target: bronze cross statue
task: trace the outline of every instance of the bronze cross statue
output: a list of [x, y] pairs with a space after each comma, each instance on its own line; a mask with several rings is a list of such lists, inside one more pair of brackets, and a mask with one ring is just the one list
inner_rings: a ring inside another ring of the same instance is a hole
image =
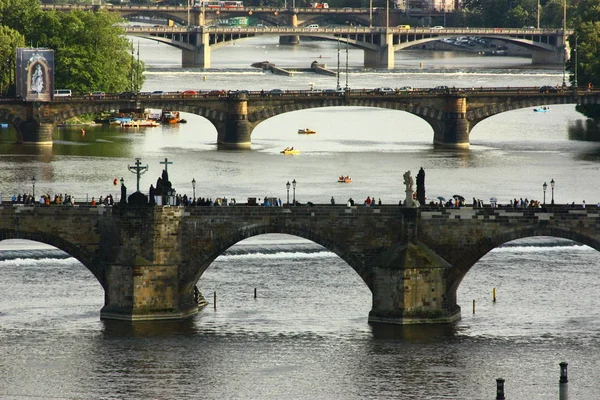
[[140, 176], [148, 170], [148, 165], [144, 166], [141, 165], [140, 158], [136, 158], [135, 166], [129, 166], [128, 164], [128, 168], [131, 172], [136, 174], [137, 178], [137, 190], [139, 193]]
[[164, 167], [165, 172], [169, 173], [168, 172], [168, 166], [169, 164], [173, 164], [173, 162], [169, 162], [167, 158], [165, 158], [164, 162], [160, 162], [158, 163], [166, 165]]

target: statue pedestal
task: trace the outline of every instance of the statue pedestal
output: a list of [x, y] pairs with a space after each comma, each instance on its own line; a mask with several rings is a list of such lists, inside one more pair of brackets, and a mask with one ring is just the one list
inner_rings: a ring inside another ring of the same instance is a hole
[[405, 207], [409, 207], [411, 208], [415, 207], [415, 204], [413, 198], [413, 191], [407, 188], [406, 193]]

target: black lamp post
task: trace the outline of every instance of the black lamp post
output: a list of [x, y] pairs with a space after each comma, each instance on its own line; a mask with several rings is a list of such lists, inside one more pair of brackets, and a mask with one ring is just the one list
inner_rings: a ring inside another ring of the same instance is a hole
[[289, 181], [286, 183], [287, 195], [287, 203], [289, 206], [289, 193], [290, 187], [291, 185]]
[[35, 201], [35, 189], [36, 179], [34, 175], [31, 180], [32, 182], [33, 192], [32, 196], [34, 201]]
[[193, 199], [197, 198], [196, 197], [195, 195], [196, 183], [195, 178], [193, 178], [191, 184], [192, 182], [193, 194]]
[[293, 202], [294, 206], [296, 204], [295, 197], [295, 193], [296, 185], [297, 183], [295, 179], [292, 181], [293, 191]]
[[550, 183], [551, 187], [551, 204], [554, 204], [554, 194], [555, 182], [553, 178]]
[[543, 187], [543, 204], [545, 205], [546, 194], [547, 186], [548, 186], [546, 182], [544, 182]]

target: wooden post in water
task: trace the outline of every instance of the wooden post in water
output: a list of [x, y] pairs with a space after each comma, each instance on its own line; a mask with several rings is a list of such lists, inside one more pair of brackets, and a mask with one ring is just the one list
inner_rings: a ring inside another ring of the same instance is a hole
[[568, 382], [567, 371], [568, 363], [564, 362], [560, 362], [562, 363], [559, 363], [560, 368], [559, 391], [559, 400], [568, 400]]
[[472, 311], [474, 315], [475, 313], [475, 300], [473, 300]]
[[496, 288], [493, 288], [493, 301], [495, 304], [496, 300]]
[[257, 288], [254, 288], [254, 297], [256, 300], [257, 296]]
[[217, 307], [217, 296], [216, 291], [214, 291], [214, 295], [213, 300], [214, 308], [216, 311]]
[[505, 380], [502, 378], [498, 378], [496, 379], [497, 383], [497, 391], [496, 400], [505, 400], [504, 390], [504, 386]]

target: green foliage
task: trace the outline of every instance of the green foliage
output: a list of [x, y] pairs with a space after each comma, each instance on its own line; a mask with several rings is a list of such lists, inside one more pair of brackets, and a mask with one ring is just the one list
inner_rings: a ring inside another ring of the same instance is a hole
[[[74, 93], [85, 93], [96, 90], [108, 92], [117, 92], [127, 90], [139, 90], [143, 82], [144, 64], [131, 55], [133, 50], [131, 44], [123, 35], [123, 30], [116, 24], [122, 21], [116, 15], [105, 12], [86, 12], [78, 10], [68, 13], [46, 12], [42, 13], [36, 0], [0, 0], [0, 58], [6, 54], [15, 54], [16, 48], [28, 44], [35, 47], [43, 47], [55, 50], [55, 87], [72, 89]], [[6, 73], [3, 67], [0, 71], [0, 83], [4, 82]], [[21, 32], [15, 37], [15, 31]]]
[[0, 26], [0, 95], [14, 94], [15, 86], [14, 72], [15, 70], [16, 47], [22, 47], [25, 43], [25, 38], [20, 33], [13, 29], [5, 26]]
[[33, 0], [0, 0], [0, 26], [3, 26], [11, 28], [19, 32], [27, 38], [35, 28], [34, 20], [41, 12], [38, 2]]
[[[586, 0], [576, 4], [573, 21], [574, 20], [576, 24], [575, 31], [575, 36], [570, 37], [570, 43], [571, 53], [567, 68], [570, 72], [570, 81], [574, 84], [575, 76], [575, 68], [577, 68], [577, 76], [578, 86], [586, 86], [590, 84], [597, 88], [600, 87], [600, 59], [597, 54], [600, 54], [600, 21], [600, 0]], [[593, 119], [596, 123], [600, 122], [600, 106], [596, 105], [577, 105], [576, 110], [589, 118]]]

